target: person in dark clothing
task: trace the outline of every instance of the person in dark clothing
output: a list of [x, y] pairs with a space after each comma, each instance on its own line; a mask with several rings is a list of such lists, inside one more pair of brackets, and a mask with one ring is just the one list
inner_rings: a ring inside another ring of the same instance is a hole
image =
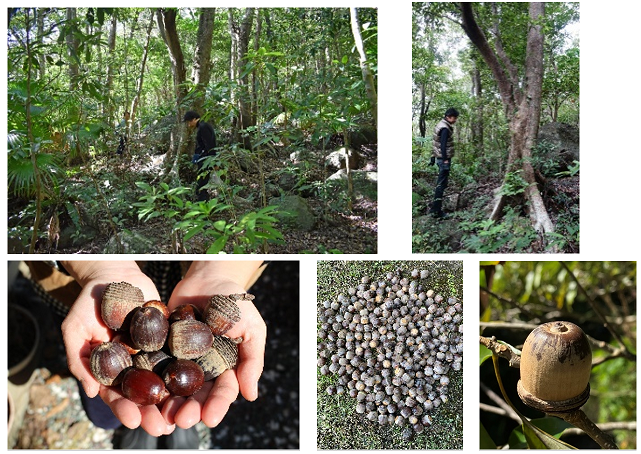
[[130, 113], [127, 111], [125, 111], [123, 119], [119, 125], [118, 123], [117, 129], [119, 136], [119, 144], [117, 150], [117, 154], [121, 155], [127, 150], [128, 140], [128, 123], [130, 119]]
[[210, 124], [201, 120], [199, 115], [196, 111], [190, 110], [185, 113], [184, 120], [190, 130], [197, 129], [196, 138], [196, 144], [192, 162], [198, 165], [197, 190], [197, 201], [204, 201], [208, 199], [207, 190], [202, 188], [209, 182], [211, 170], [205, 172], [201, 172], [204, 162], [204, 158], [216, 155], [216, 138], [214, 129]]
[[432, 155], [430, 164], [437, 163], [439, 170], [435, 191], [434, 200], [430, 205], [430, 214], [436, 218], [445, 218], [447, 214], [442, 211], [443, 194], [448, 185], [451, 160], [454, 154], [453, 137], [454, 125], [458, 119], [459, 113], [455, 108], [449, 108], [445, 113], [444, 117], [437, 125], [434, 129]]

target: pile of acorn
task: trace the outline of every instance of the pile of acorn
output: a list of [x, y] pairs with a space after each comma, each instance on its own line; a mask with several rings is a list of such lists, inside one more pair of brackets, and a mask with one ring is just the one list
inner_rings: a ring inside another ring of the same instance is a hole
[[237, 339], [231, 339], [224, 334], [240, 319], [240, 311], [235, 301], [254, 299], [251, 294], [213, 295], [202, 313], [193, 305], [178, 306], [170, 313], [166, 305], [159, 301], [145, 301], [141, 290], [125, 282], [107, 284], [102, 296], [101, 317], [106, 326], [116, 333], [110, 342], [104, 342], [93, 349], [90, 358], [91, 372], [98, 382], [106, 386], [120, 386], [124, 396], [138, 405], [152, 405], [160, 403], [170, 396], [189, 396], [197, 392], [206, 381], [216, 378], [226, 370], [235, 367], [238, 355]]
[[346, 294], [339, 294], [334, 301], [323, 301], [318, 308], [318, 366], [322, 375], [337, 375], [337, 383], [327, 387], [326, 392], [331, 395], [347, 395], [356, 399], [356, 412], [382, 425], [392, 424], [403, 427], [403, 436], [408, 439], [415, 433], [420, 433], [433, 422], [428, 413], [448, 400], [449, 371], [462, 369], [463, 334], [462, 323], [462, 303], [455, 297], [446, 298], [432, 290], [425, 288], [421, 282], [430, 273], [426, 270], [412, 270], [407, 278], [398, 270], [387, 274], [385, 279], [373, 280], [365, 275], [358, 286], [349, 288]]

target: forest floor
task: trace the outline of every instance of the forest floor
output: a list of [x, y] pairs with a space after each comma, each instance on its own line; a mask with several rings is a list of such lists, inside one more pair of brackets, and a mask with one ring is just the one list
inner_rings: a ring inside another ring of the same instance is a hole
[[553, 244], [559, 248], [558, 252], [575, 253], [579, 252], [579, 216], [580, 182], [579, 176], [567, 176], [547, 179], [540, 187], [548, 214], [556, 227], [555, 236], [544, 242], [531, 226], [525, 201], [517, 197], [511, 197], [503, 211], [503, 217], [498, 221], [490, 222], [489, 218], [496, 190], [501, 184], [500, 180], [490, 178], [462, 186], [454, 177], [445, 192], [443, 208], [449, 214], [445, 220], [436, 220], [429, 215], [429, 206], [433, 198], [436, 173], [423, 172], [414, 175], [413, 182], [413, 253], [439, 252], [443, 253], [456, 252], [468, 253], [475, 252], [512, 253], [517, 252], [542, 253], [554, 251]]
[[[138, 211], [133, 205], [143, 193], [135, 185], [141, 181], [157, 187], [164, 173], [164, 155], [153, 155], [135, 151], [129, 157], [103, 156], [80, 165], [69, 178], [64, 189], [65, 200], [59, 201], [57, 206], [46, 210], [43, 217], [48, 220], [56, 214], [59, 218], [60, 241], [57, 246], [43, 239], [39, 253], [74, 253], [91, 254], [116, 252], [105, 248], [113, 242], [114, 230], [130, 232], [150, 241], [151, 247], [124, 252], [158, 254], [175, 253], [170, 240], [173, 223], [162, 217], [142, 221], [138, 219]], [[268, 243], [262, 252], [278, 254], [307, 253], [377, 253], [377, 198], [360, 195], [354, 199], [351, 211], [347, 209], [344, 195], [323, 191], [326, 185], [325, 181], [332, 172], [323, 166], [324, 155], [320, 150], [308, 151], [313, 160], [295, 164], [290, 159], [291, 150], [283, 148], [272, 154], [265, 154], [260, 171], [245, 171], [233, 161], [228, 169], [229, 186], [239, 190], [234, 198], [246, 203], [235, 208], [237, 216], [261, 209], [261, 177], [269, 187], [268, 199], [291, 194], [304, 196], [315, 218], [315, 226], [310, 230], [297, 229], [276, 224], [275, 228], [283, 234], [284, 240], [277, 244]], [[377, 148], [375, 144], [362, 148], [361, 153], [365, 159], [359, 170], [377, 172]], [[187, 253], [204, 253], [213, 240], [206, 242], [199, 234], [184, 244]], [[10, 225], [24, 207], [18, 200], [10, 203]], [[25, 237], [21, 247], [10, 232], [10, 249], [14, 252], [23, 252]], [[295, 187], [281, 188], [279, 178], [284, 174], [295, 182]], [[70, 204], [77, 210], [79, 219], [74, 220], [68, 215]], [[182, 178], [182, 185], [190, 186], [194, 176], [188, 175]], [[302, 186], [315, 189], [305, 191], [298, 189]], [[185, 200], [192, 198], [186, 193]]]

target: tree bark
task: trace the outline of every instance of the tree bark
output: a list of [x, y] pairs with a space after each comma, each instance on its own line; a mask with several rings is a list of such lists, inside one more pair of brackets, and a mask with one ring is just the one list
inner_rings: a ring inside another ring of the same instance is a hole
[[[236, 99], [238, 114], [235, 121], [238, 133], [255, 124], [252, 122], [249, 80], [249, 75], [245, 73], [243, 67], [248, 50], [252, 22], [255, 8], [246, 8], [240, 26], [234, 21], [232, 8], [229, 8], [229, 25], [232, 45], [230, 67], [231, 80], [236, 80], [238, 87], [238, 95]], [[251, 149], [251, 139], [246, 135], [242, 138], [243, 146], [247, 149]]]
[[164, 9], [157, 10], [157, 17], [160, 33], [167, 47], [172, 65], [172, 70], [174, 86], [174, 92], [176, 103], [176, 125], [172, 130], [170, 137], [170, 147], [165, 158], [165, 168], [169, 176], [172, 180], [179, 181], [179, 176], [178, 159], [180, 155], [185, 149], [188, 142], [188, 132], [182, 123], [183, 112], [182, 101], [188, 93], [185, 86], [186, 74], [186, 70], [184, 60], [184, 56], [179, 39], [176, 25], [177, 9], [174, 8]]
[[196, 46], [194, 53], [194, 63], [192, 71], [192, 80], [195, 85], [195, 89], [199, 94], [194, 97], [194, 101], [191, 109], [201, 112], [203, 108], [205, 90], [210, 80], [211, 68], [212, 64], [211, 59], [212, 40], [215, 17], [215, 8], [201, 8], [201, 10]]
[[[544, 38], [541, 22], [545, 14], [544, 2], [531, 2], [529, 8], [530, 25], [527, 38], [525, 66], [524, 70], [525, 78], [521, 82], [517, 76], [518, 72], [504, 51], [498, 35], [495, 41], [496, 51], [492, 49], [485, 35], [476, 22], [471, 3], [461, 3], [462, 27], [491, 70], [496, 80], [509, 124], [511, 138], [506, 173], [513, 172], [519, 168], [523, 171], [522, 175], [528, 185], [524, 194], [529, 204], [528, 209], [532, 225], [540, 233], [544, 234], [554, 232], [554, 226], [550, 219], [535, 180], [535, 174], [531, 161], [532, 149], [535, 145], [540, 120], [543, 71], [543, 48]], [[496, 220], [500, 219], [506, 200], [500, 190], [489, 218]]]
[[352, 33], [354, 38], [355, 44], [360, 56], [360, 65], [367, 96], [370, 102], [370, 111], [376, 125], [377, 127], [377, 95], [374, 77], [368, 62], [366, 53], [364, 49], [363, 43], [360, 31], [360, 22], [359, 24], [357, 9], [353, 7], [350, 8]]
[[[111, 25], [108, 40], [108, 60], [106, 85], [105, 90], [105, 94], [109, 94], [112, 93], [113, 80], [115, 63], [115, 56], [117, 24], [117, 15], [113, 13], [111, 20]], [[114, 105], [110, 102], [104, 103], [105, 109], [103, 112], [104, 117], [108, 119], [111, 124], [115, 120], [113, 111]]]
[[78, 61], [78, 41], [75, 34], [71, 31], [76, 29], [76, 8], [67, 8], [66, 13], [66, 18], [67, 24], [70, 28], [65, 37], [69, 59], [69, 65], [68, 69], [69, 73], [69, 91], [74, 92], [78, 87], [79, 66]]
[[139, 76], [137, 81], [136, 92], [132, 101], [130, 109], [130, 118], [127, 125], [127, 135], [129, 135], [130, 125], [135, 119], [138, 106], [142, 93], [146, 63], [148, 55], [152, 29], [154, 24], [154, 16], [152, 11], [147, 30], [147, 36], [143, 52]]

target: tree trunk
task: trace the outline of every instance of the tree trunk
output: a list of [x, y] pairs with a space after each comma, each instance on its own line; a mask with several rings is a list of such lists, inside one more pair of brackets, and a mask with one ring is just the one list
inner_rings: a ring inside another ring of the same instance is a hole
[[350, 8], [352, 33], [354, 38], [355, 44], [360, 56], [360, 64], [362, 75], [366, 90], [367, 96], [370, 102], [370, 111], [374, 120], [375, 125], [377, 125], [377, 96], [375, 83], [373, 74], [369, 65], [363, 44], [360, 32], [360, 25], [358, 19], [357, 9], [353, 7]]
[[179, 181], [179, 176], [178, 157], [185, 151], [188, 141], [188, 132], [186, 127], [182, 123], [183, 111], [182, 102], [188, 92], [185, 86], [186, 74], [186, 70], [184, 61], [184, 57], [178, 36], [176, 25], [177, 9], [172, 8], [166, 9], [164, 8], [157, 11], [157, 17], [160, 33], [168, 49], [171, 62], [174, 86], [174, 92], [176, 103], [176, 125], [172, 130], [170, 137], [170, 147], [165, 158], [165, 168], [169, 176], [172, 180]]
[[418, 120], [420, 135], [424, 139], [426, 136], [426, 119], [428, 108], [428, 104], [426, 104], [426, 88], [424, 80], [420, 87], [420, 93], [421, 99], [419, 117], [419, 122]]
[[[108, 95], [112, 93], [114, 70], [115, 65], [116, 67], [115, 57], [117, 22], [117, 15], [113, 13], [111, 20], [111, 25], [108, 40], [108, 60], [106, 85], [104, 94]], [[111, 123], [115, 122], [115, 118], [113, 110], [114, 106], [110, 101], [104, 104], [103, 116]]]
[[127, 136], [129, 136], [130, 128], [131, 123], [134, 121], [140, 98], [141, 98], [143, 86], [145, 69], [147, 60], [151, 35], [154, 23], [154, 16], [152, 11], [147, 30], [147, 35], [146, 42], [144, 47], [139, 76], [137, 81], [136, 92], [132, 101], [130, 109], [130, 116], [126, 126], [127, 132]]
[[472, 95], [476, 104], [476, 118], [472, 119], [471, 124], [471, 141], [475, 148], [478, 154], [482, 154], [483, 150], [483, 111], [482, 88], [482, 84], [480, 71], [475, 64], [471, 74], [472, 84]]
[[[541, 21], [544, 17], [544, 3], [532, 2], [529, 7], [530, 25], [527, 39], [525, 68], [524, 69], [525, 78], [521, 83], [518, 78], [518, 72], [503, 50], [497, 27], [494, 31], [496, 52], [489, 44], [483, 32], [476, 22], [471, 3], [461, 3], [462, 27], [492, 71], [497, 83], [508, 121], [511, 135], [506, 174], [522, 168], [522, 176], [528, 184], [524, 194], [529, 204], [528, 209], [533, 227], [542, 234], [554, 232], [554, 226], [550, 219], [537, 186], [531, 161], [532, 148], [535, 144], [540, 120], [543, 71], [543, 32]], [[496, 220], [500, 219], [507, 197], [499, 191], [490, 218]]]
[[[230, 70], [231, 80], [236, 80], [238, 87], [238, 94], [235, 100], [238, 112], [238, 114], [235, 119], [236, 133], [242, 133], [242, 131], [254, 125], [252, 121], [249, 76], [244, 70], [244, 66], [249, 44], [254, 11], [254, 8], [246, 8], [242, 22], [239, 27], [233, 16], [233, 11], [230, 7], [229, 12], [229, 27], [232, 45], [230, 63]], [[243, 145], [246, 149], [251, 149], [251, 139], [246, 134], [242, 139]]]
[[[69, 59], [69, 65], [68, 69], [69, 75], [69, 89], [72, 93], [78, 89], [78, 77], [79, 73], [78, 54], [78, 41], [76, 37], [76, 34], [69, 30], [65, 37]], [[76, 29], [76, 8], [66, 8], [66, 20], [68, 25], [74, 30]]]
[[[37, 27], [37, 42], [39, 46], [43, 46], [44, 24], [44, 19], [48, 8], [35, 8], [36, 15]], [[38, 79], [43, 83], [45, 78], [46, 72], [46, 56], [44, 52], [39, 52], [38, 55], [39, 68], [38, 69]]]
[[191, 109], [201, 112], [203, 108], [205, 90], [210, 80], [211, 68], [212, 64], [211, 59], [212, 40], [215, 17], [215, 8], [201, 8], [201, 12], [197, 37], [196, 47], [194, 53], [194, 63], [192, 73], [192, 80], [195, 85], [195, 90], [199, 92], [199, 95], [195, 96]]

